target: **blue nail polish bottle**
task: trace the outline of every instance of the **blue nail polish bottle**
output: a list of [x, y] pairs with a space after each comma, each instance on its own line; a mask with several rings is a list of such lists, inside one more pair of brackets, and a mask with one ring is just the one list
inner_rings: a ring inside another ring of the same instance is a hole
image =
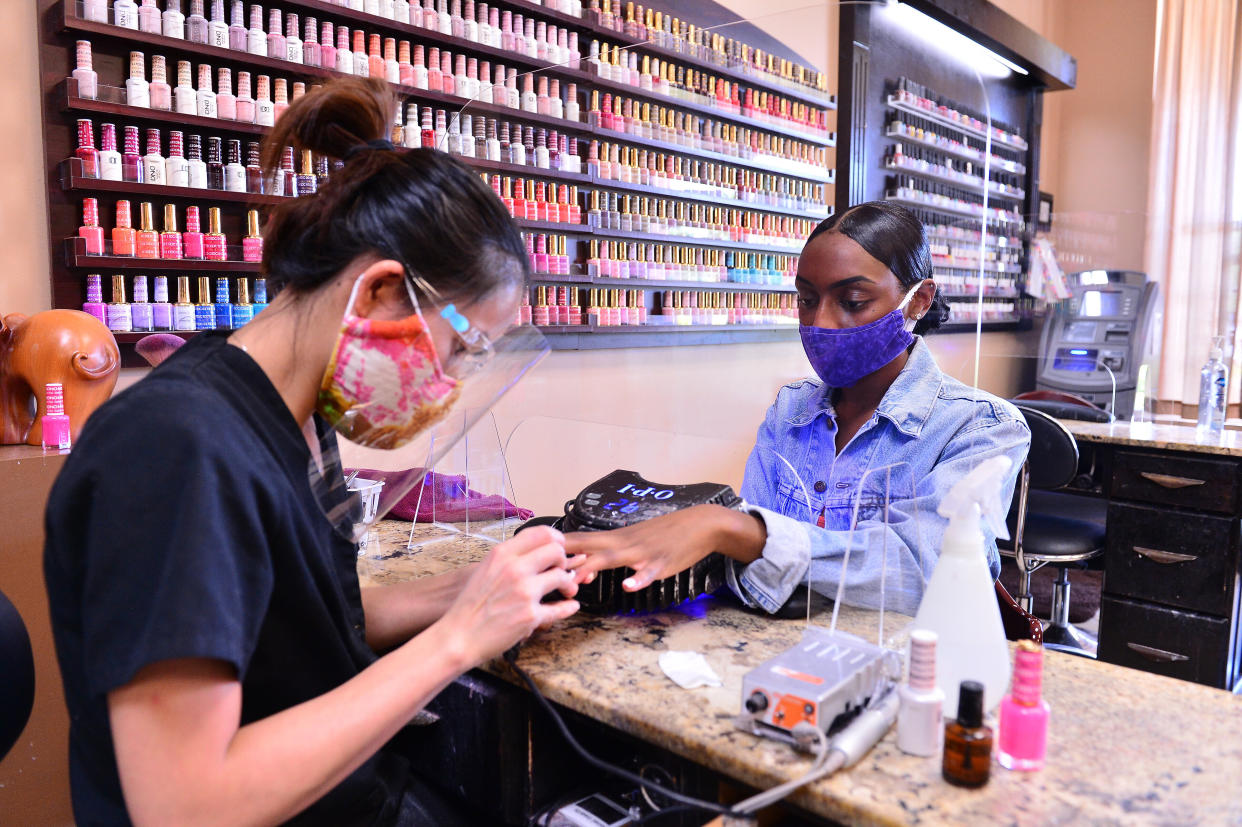
[[230, 300], [229, 282], [227, 277], [217, 277], [214, 310], [214, 325], [216, 329], [233, 329], [232, 307]]

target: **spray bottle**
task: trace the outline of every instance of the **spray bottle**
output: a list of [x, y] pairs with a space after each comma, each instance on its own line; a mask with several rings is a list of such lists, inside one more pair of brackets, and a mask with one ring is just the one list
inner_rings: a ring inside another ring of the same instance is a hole
[[993, 581], [988, 565], [980, 523], [984, 518], [996, 538], [1008, 538], [1004, 520], [1008, 506], [998, 497], [1013, 463], [1007, 456], [988, 458], [956, 484], [939, 504], [938, 514], [949, 519], [938, 561], [919, 608], [913, 627], [936, 632], [938, 639], [936, 682], [945, 695], [945, 718], [957, 717], [958, 688], [963, 680], [976, 680], [985, 686], [985, 710], [993, 709], [1001, 700], [1008, 683], [1010, 667], [1008, 650]]

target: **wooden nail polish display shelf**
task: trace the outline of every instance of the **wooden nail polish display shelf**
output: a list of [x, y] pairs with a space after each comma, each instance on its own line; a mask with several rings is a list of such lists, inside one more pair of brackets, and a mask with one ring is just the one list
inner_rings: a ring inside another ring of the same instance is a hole
[[[836, 174], [830, 162], [836, 141], [826, 113], [836, 108], [836, 97], [808, 83], [793, 63], [780, 66], [785, 76], [760, 71], [736, 43], [709, 48], [666, 36], [662, 44], [613, 30], [586, 10], [581, 18], [523, 0], [493, 0], [489, 5], [578, 35], [577, 68], [319, 0], [278, 0], [263, 4], [265, 27], [272, 9], [300, 16], [299, 37], [307, 19], [423, 46], [518, 70], [520, 90], [527, 74], [559, 81], [563, 99], [574, 83], [580, 120], [474, 100], [454, 94], [392, 83], [406, 115], [406, 105], [557, 134], [577, 141], [581, 173], [458, 155], [481, 174], [576, 187], [583, 223], [517, 220], [523, 231], [561, 236], [574, 273], [586, 273], [587, 244], [596, 238], [626, 249], [634, 245], [714, 251], [713, 257], [739, 252], [796, 258], [806, 229], [831, 214]], [[49, 209], [54, 307], [80, 308], [85, 298], [86, 273], [101, 273], [106, 291], [110, 275], [183, 275], [253, 279], [259, 265], [239, 260], [247, 209], [267, 210], [285, 196], [91, 178], [77, 157], [77, 119], [90, 119], [98, 148], [103, 123], [115, 124], [119, 146], [125, 125], [138, 127], [144, 154], [146, 128], [159, 128], [166, 153], [171, 130], [201, 137], [205, 157], [209, 137], [241, 140], [244, 164], [246, 143], [263, 139], [270, 126], [129, 105], [124, 88], [131, 50], [145, 53], [148, 79], [153, 55], [165, 57], [169, 81], [175, 85], [177, 60], [213, 69], [230, 68], [235, 89], [239, 71], [314, 86], [339, 75], [335, 70], [114, 26], [110, 2], [106, 21], [85, 20], [83, 6], [74, 0], [38, 0]], [[185, 207], [199, 206], [205, 231], [207, 207], [219, 207], [230, 261], [170, 260], [87, 254], [85, 240], [78, 238], [84, 198], [98, 198], [105, 238], [114, 224], [115, 202], [129, 200], [137, 224], [139, 203], [152, 202], [158, 223], [163, 205], [174, 205], [184, 231]], [[556, 348], [617, 347], [797, 339], [796, 325], [549, 326], [543, 329]], [[729, 226], [747, 212], [752, 226], [797, 225], [798, 233], [757, 232], [765, 242], [693, 237], [588, 226], [588, 209], [594, 194], [637, 212], [663, 201], [669, 214], [707, 210], [707, 224]], [[669, 94], [619, 81], [591, 69], [591, 41], [668, 64], [674, 79], [679, 68], [688, 88], [700, 78], [736, 85], [738, 105], [671, 87]], [[637, 290], [647, 303], [660, 290], [789, 294], [791, 286], [539, 274], [534, 284], [576, 284], [582, 302], [591, 287]], [[630, 180], [594, 174], [587, 157], [592, 142], [635, 165], [641, 158], [653, 168], [658, 154], [668, 177], [633, 172]], [[72, 74], [77, 40], [89, 40], [98, 81], [95, 96], [83, 96]], [[627, 102], [635, 117], [628, 129], [613, 129], [613, 117], [591, 111], [592, 94]], [[738, 40], [767, 38], [754, 27], [730, 25], [728, 35]], [[118, 334], [125, 364], [136, 364], [131, 342], [142, 334]], [[745, 109], [748, 97], [778, 101], [770, 108]], [[644, 104], [652, 113], [652, 121], [637, 120]], [[678, 17], [694, 18], [679, 4]], [[736, 134], [747, 143], [726, 141]]]

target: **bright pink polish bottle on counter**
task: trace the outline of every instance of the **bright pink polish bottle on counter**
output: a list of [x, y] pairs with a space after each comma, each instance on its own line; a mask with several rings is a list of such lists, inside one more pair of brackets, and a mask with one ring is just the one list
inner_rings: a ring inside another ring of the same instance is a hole
[[63, 386], [59, 383], [47, 383], [45, 387], [45, 409], [41, 418], [42, 438], [42, 444], [44, 448], [67, 449], [71, 447], [70, 424], [68, 416], [64, 414], [63, 395]]
[[1011, 693], [1003, 698], [999, 710], [999, 732], [997, 744], [997, 760], [1004, 767], [1011, 770], [1028, 771], [1042, 769], [1045, 759], [1050, 706], [1041, 696], [1043, 648], [1038, 644], [1025, 640], [1019, 642], [1016, 651]]

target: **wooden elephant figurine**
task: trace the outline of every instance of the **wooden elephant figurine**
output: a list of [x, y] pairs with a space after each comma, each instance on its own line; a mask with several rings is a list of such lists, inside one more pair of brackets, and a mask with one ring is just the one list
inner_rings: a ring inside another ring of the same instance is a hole
[[70, 419], [71, 438], [75, 441], [88, 416], [111, 396], [118, 378], [120, 355], [114, 336], [97, 318], [78, 310], [54, 309], [27, 316], [15, 313], [0, 319], [0, 444], [42, 444], [41, 418], [45, 410], [45, 384], [57, 382], [63, 385], [64, 411]]

